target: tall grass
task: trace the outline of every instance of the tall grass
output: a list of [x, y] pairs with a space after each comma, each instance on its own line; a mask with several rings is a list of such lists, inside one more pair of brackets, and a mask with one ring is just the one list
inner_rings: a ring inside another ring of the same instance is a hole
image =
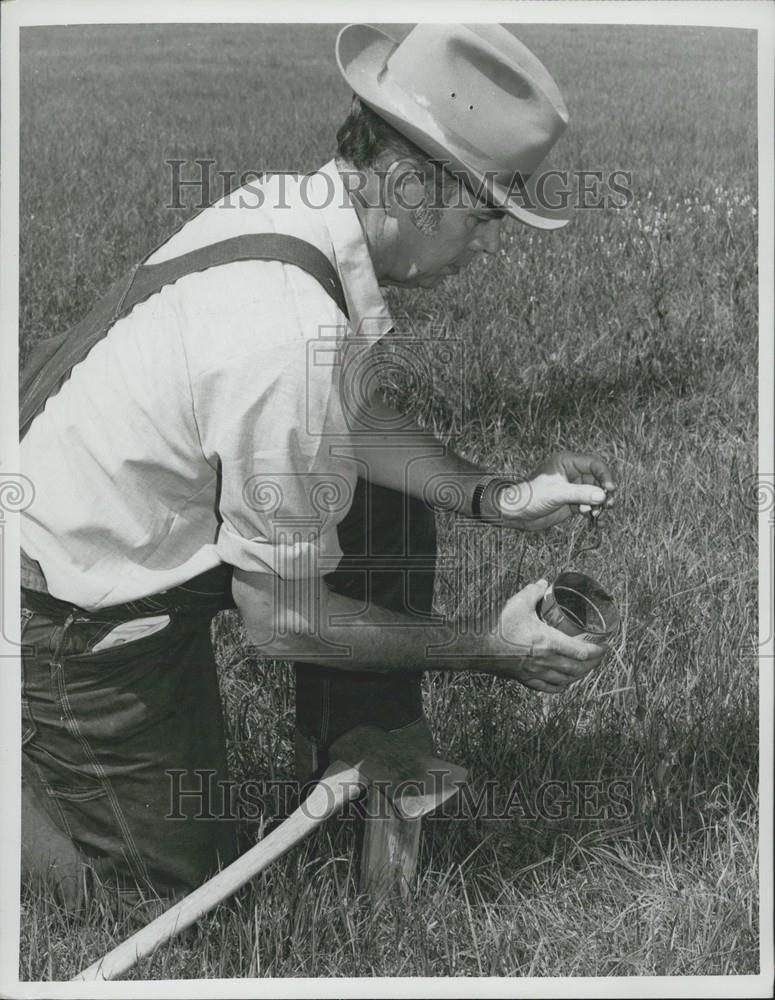
[[[291, 853], [233, 900], [132, 974], [139, 977], [355, 975], [634, 975], [750, 973], [758, 969], [757, 824], [756, 520], [745, 478], [756, 470], [756, 336], [755, 39], [746, 31], [524, 26], [518, 34], [547, 62], [568, 98], [574, 125], [552, 159], [562, 167], [632, 170], [633, 201], [623, 210], [587, 211], [563, 234], [546, 235], [512, 224], [501, 253], [434, 293], [390, 295], [399, 333], [422, 339], [410, 371], [393, 368], [386, 395], [470, 458], [522, 473], [556, 447], [598, 451], [611, 460], [621, 485], [598, 552], [572, 557], [579, 529], [570, 524], [533, 538], [442, 519], [437, 604], [446, 611], [475, 610], [571, 563], [598, 576], [618, 598], [624, 622], [614, 653], [599, 673], [560, 698], [545, 698], [486, 675], [427, 675], [425, 705], [441, 753], [468, 766], [474, 790], [489, 780], [493, 807], [513, 803], [508, 818], [442, 816], [426, 821], [420, 879], [414, 899], [398, 912], [377, 912], [355, 892], [352, 823], [335, 824]], [[212, 157], [217, 169], [310, 168], [330, 155], [332, 134], [348, 103], [330, 56], [334, 27], [27, 29], [23, 36], [22, 347], [70, 325], [113, 278], [187, 214], [165, 210], [168, 157]], [[234, 777], [290, 777], [292, 769], [293, 687], [289, 665], [257, 660], [235, 614], [227, 613], [214, 624]], [[21, 976], [65, 979], [135, 927], [140, 918], [99, 897], [81, 918], [66, 917], [47, 893], [30, 890], [22, 900]], [[584, 818], [568, 810], [550, 819], [529, 808], [549, 783], [609, 782], [628, 782], [626, 814]], [[459, 362], [444, 369], [432, 363], [437, 341], [451, 342]]]

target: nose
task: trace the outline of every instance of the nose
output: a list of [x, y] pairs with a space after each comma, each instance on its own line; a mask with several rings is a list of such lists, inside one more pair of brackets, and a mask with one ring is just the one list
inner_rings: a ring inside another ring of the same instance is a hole
[[483, 251], [490, 254], [496, 254], [500, 248], [501, 224], [501, 219], [493, 219], [492, 221], [480, 223], [476, 238], [473, 242], [472, 248]]

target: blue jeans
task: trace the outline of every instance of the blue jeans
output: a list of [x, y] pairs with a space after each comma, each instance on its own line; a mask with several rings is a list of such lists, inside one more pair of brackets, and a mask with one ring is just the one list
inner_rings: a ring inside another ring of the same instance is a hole
[[[211, 616], [169, 603], [165, 613], [168, 623], [158, 632], [106, 649], [95, 648], [107, 634], [128, 619], [117, 608], [98, 613], [65, 612], [46, 596], [24, 592], [23, 643], [29, 648], [23, 657], [23, 782], [27, 798], [43, 809], [55, 828], [66, 836], [102, 878], [121, 887], [127, 883], [161, 895], [173, 895], [201, 883], [218, 865], [230, 862], [236, 854], [236, 827], [232, 821], [197, 818], [206, 811], [194, 795], [173, 803], [169, 771], [183, 771], [182, 788], [197, 788], [202, 774], [212, 773], [214, 782], [228, 777], [222, 715], [209, 629]], [[39, 867], [31, 858], [29, 868]]]
[[[30, 825], [50, 826], [57, 851], [67, 844], [105, 880], [142, 887], [167, 897], [189, 891], [236, 855], [236, 829], [217, 782], [228, 779], [223, 722], [214, 657], [210, 641], [210, 621], [218, 609], [231, 606], [230, 567], [221, 566], [182, 587], [118, 607], [89, 612], [36, 591], [22, 590], [23, 669], [22, 704], [24, 810], [22, 844], [38, 845]], [[360, 481], [352, 508], [339, 527], [344, 558], [337, 571], [325, 578], [329, 588], [353, 598], [422, 618], [431, 612], [436, 539], [434, 515], [422, 503]], [[315, 664], [296, 664], [297, 776], [303, 782], [327, 766], [327, 747], [338, 735], [361, 722], [389, 729], [408, 727], [430, 748], [430, 738], [423, 719], [419, 674], [339, 671]], [[105, 640], [116, 628], [149, 616], [159, 619], [157, 630], [104, 648]], [[26, 869], [32, 873], [47, 864], [45, 849], [30, 846]], [[184, 793], [171, 800], [174, 773], [177, 788]]]

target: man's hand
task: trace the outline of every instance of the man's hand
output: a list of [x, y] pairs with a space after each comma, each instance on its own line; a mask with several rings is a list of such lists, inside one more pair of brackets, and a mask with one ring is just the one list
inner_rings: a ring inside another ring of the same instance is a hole
[[515, 680], [532, 689], [547, 693], [560, 693], [600, 665], [608, 650], [608, 646], [601, 646], [576, 638], [567, 636], [541, 621], [535, 611], [549, 584], [544, 579], [527, 586], [511, 598], [502, 610], [499, 622], [499, 634], [492, 651], [504, 659], [493, 658], [488, 665], [481, 668], [483, 672]]
[[493, 505], [500, 513], [502, 524], [526, 531], [541, 531], [558, 524], [577, 512], [579, 505], [601, 509], [612, 506], [612, 494], [617, 487], [610, 469], [598, 456], [559, 451], [545, 460], [534, 470], [527, 481], [502, 486], [493, 498]]
[[599, 665], [608, 648], [570, 637], [542, 623], [534, 610], [548, 587], [546, 579], [530, 585], [509, 600], [501, 612], [497, 630], [483, 636], [461, 623], [440, 622], [418, 627], [416, 620], [373, 604], [364, 610], [363, 603], [335, 593], [320, 581], [316, 600], [309, 601], [309, 587], [287, 586], [269, 574], [248, 573], [235, 567], [232, 584], [234, 600], [243, 616], [249, 639], [261, 649], [263, 656], [320, 663], [345, 671], [384, 673], [433, 670], [485, 672], [520, 682], [538, 692], [559, 693]]

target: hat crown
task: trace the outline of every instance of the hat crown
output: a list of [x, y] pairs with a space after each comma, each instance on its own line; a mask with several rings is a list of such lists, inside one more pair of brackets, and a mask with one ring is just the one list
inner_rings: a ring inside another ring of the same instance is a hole
[[380, 80], [384, 86], [397, 86], [434, 118], [437, 125], [447, 136], [453, 136], [473, 155], [503, 164], [505, 172], [531, 174], [562, 132], [568, 121], [567, 109], [557, 86], [543, 65], [520, 41], [501, 25], [418, 24], [387, 58]]
[[567, 126], [569, 116], [559, 88], [538, 58], [504, 26], [497, 24], [474, 25], [423, 23], [416, 25], [400, 43], [369, 25], [351, 25], [341, 30], [337, 42], [337, 57], [342, 74], [360, 98], [429, 156], [446, 161], [454, 169], [466, 172], [478, 191], [483, 183], [491, 199], [515, 216], [541, 228], [556, 228], [568, 220], [543, 219], [515, 204], [512, 189], [518, 175], [524, 178], [533, 174]]

